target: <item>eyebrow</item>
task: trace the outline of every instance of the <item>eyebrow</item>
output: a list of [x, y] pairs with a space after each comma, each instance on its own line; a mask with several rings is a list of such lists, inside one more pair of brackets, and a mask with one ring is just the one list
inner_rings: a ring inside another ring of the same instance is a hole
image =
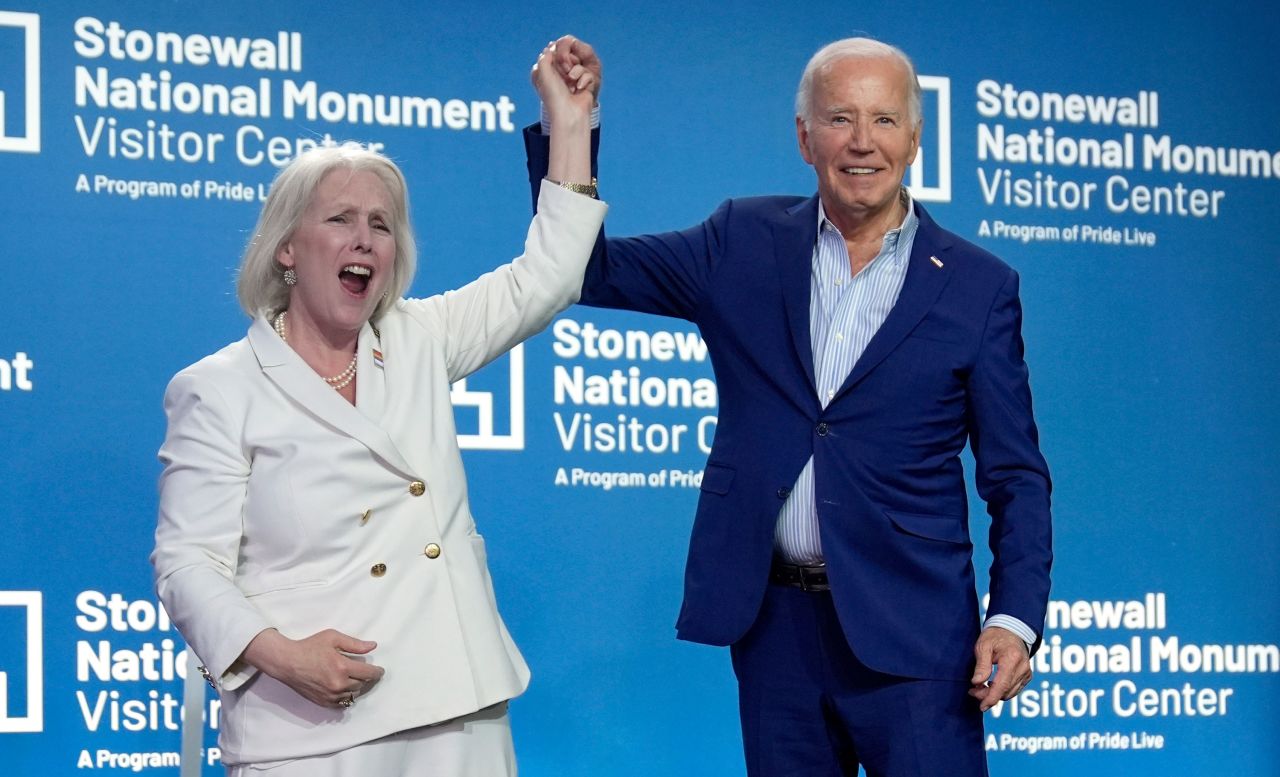
[[[335, 202], [332, 207], [342, 212], [358, 211], [359, 209], [354, 203], [343, 201]], [[367, 211], [373, 215], [380, 215], [388, 217], [391, 215], [391, 210], [382, 206], [378, 206]]]
[[[838, 105], [832, 105], [825, 109], [827, 114], [850, 113], [855, 113], [859, 112], [854, 109]], [[874, 115], [880, 115], [897, 116], [902, 115], [903, 111], [888, 109], [873, 109], [865, 112]]]

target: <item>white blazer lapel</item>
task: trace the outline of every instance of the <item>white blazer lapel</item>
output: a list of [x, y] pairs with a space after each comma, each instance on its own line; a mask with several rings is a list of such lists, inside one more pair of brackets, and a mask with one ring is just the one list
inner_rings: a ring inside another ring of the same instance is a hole
[[[266, 376], [306, 412], [361, 443], [388, 465], [410, 479], [418, 477], [385, 431], [326, 384], [296, 352], [281, 340], [267, 320], [259, 315], [248, 331], [248, 339]], [[375, 380], [371, 349], [378, 344], [367, 322], [359, 338], [358, 372], [359, 376], [358, 394], [366, 388], [376, 395], [375, 387], [363, 379], [366, 375]], [[381, 401], [359, 403], [380, 417]]]

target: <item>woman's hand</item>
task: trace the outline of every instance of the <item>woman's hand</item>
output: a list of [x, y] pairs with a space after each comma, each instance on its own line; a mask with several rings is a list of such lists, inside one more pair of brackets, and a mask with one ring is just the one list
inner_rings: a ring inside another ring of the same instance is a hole
[[322, 707], [346, 706], [370, 684], [381, 679], [385, 671], [380, 667], [352, 657], [368, 653], [376, 647], [376, 642], [359, 640], [332, 629], [328, 629], [301, 640], [288, 639], [273, 628], [261, 632], [251, 641], [242, 654], [243, 660], [288, 686], [306, 699]]

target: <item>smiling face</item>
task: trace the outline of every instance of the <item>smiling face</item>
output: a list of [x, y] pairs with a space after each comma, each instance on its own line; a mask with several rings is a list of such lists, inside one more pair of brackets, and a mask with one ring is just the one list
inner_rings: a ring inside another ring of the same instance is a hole
[[827, 216], [847, 237], [862, 227], [884, 225], [884, 232], [896, 227], [898, 195], [905, 172], [916, 158], [921, 128], [909, 114], [909, 72], [898, 60], [886, 57], [868, 58], [837, 59], [827, 72], [815, 77], [812, 94], [812, 117], [797, 117], [798, 141], [803, 158], [816, 169], [820, 194]]
[[391, 279], [397, 246], [392, 223], [393, 201], [383, 181], [373, 172], [340, 168], [329, 172], [316, 188], [292, 235], [278, 249], [275, 257], [282, 266], [296, 270], [297, 284], [290, 288], [289, 325], [292, 331], [305, 326], [331, 339], [357, 331], [369, 319]]

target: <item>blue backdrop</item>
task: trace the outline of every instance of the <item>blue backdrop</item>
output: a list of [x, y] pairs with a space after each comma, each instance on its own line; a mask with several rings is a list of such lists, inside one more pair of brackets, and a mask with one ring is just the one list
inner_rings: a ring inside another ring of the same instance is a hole
[[[1189, 3], [1083, 3], [1040, 9], [1023, 3], [807, 4], [801, 11], [773, 3], [505, 4], [162, 2], [0, 3], [0, 223], [9, 289], [0, 308], [0, 770], [7, 775], [62, 775], [97, 767], [172, 774], [182, 682], [167, 671], [184, 644], [156, 609], [149, 568], [163, 388], [173, 372], [242, 335], [248, 323], [233, 299], [233, 273], [275, 166], [305, 141], [333, 138], [381, 142], [408, 174], [422, 259], [415, 295], [450, 289], [518, 252], [529, 214], [519, 127], [538, 118], [526, 72], [545, 41], [570, 30], [595, 44], [605, 60], [601, 180], [614, 235], [684, 227], [702, 219], [726, 196], [814, 191], [813, 173], [797, 155], [792, 107], [795, 84], [809, 54], [828, 40], [865, 32], [902, 46], [926, 79], [926, 127], [916, 191], [940, 223], [998, 253], [1021, 272], [1028, 354], [1045, 452], [1053, 469], [1057, 563], [1047, 642], [1028, 693], [987, 716], [993, 775], [1280, 774], [1280, 571], [1279, 405], [1273, 392], [1280, 372], [1280, 254], [1270, 236], [1280, 214], [1280, 103], [1273, 40], [1280, 13], [1271, 2], [1223, 8]], [[742, 775], [734, 683], [726, 651], [674, 641], [684, 553], [714, 411], [701, 344], [682, 323], [573, 307], [550, 330], [457, 389], [474, 512], [487, 540], [500, 606], [535, 675], [530, 690], [511, 707], [523, 775]], [[644, 429], [645, 450], [586, 449], [584, 425], [620, 421]], [[361, 95], [394, 97], [425, 112], [426, 126], [359, 115]], [[639, 381], [641, 399], [597, 402], [576, 385], [615, 374]]]

